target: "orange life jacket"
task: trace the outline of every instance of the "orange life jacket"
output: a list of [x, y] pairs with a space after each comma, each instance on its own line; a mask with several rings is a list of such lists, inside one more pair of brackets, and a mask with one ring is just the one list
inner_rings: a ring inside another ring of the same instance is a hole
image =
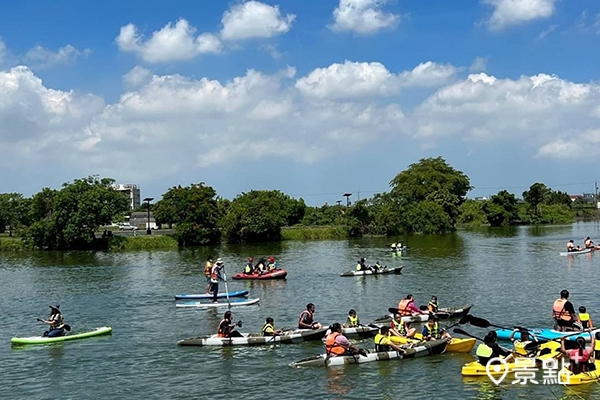
[[326, 340], [325, 346], [327, 354], [337, 356], [342, 355], [347, 351], [344, 347], [340, 345], [335, 342], [336, 338], [341, 334], [337, 332], [332, 332], [334, 333], [329, 334]]
[[214, 266], [208, 260], [205, 265], [204, 272], [205, 276], [207, 276], [207, 277], [211, 275], [212, 266]]
[[213, 266], [212, 270], [211, 268], [211, 280], [218, 281], [219, 277], [218, 272], [218, 268], [216, 266]]
[[408, 316], [412, 315], [412, 313], [408, 306], [410, 304], [411, 300], [406, 298], [401, 300], [398, 304], [398, 313], [403, 316]]
[[217, 336], [221, 338], [224, 337], [226, 337], [227, 332], [225, 332], [222, 330], [223, 324], [224, 322], [228, 322], [227, 326], [229, 326], [229, 320], [223, 319], [219, 322]]
[[553, 318], [556, 320], [560, 319], [561, 320], [569, 321], [573, 320], [573, 316], [568, 312], [564, 309], [564, 304], [568, 301], [565, 299], [560, 298], [560, 299], [555, 300], [554, 304], [553, 305]]

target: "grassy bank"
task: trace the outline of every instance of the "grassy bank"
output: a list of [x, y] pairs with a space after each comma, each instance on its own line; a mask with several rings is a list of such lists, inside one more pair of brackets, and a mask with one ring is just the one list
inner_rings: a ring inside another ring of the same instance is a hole
[[293, 227], [288, 227], [282, 228], [282, 240], [333, 240], [348, 239], [348, 233], [345, 226], [301, 226], [299, 227], [295, 226]]
[[147, 250], [162, 249], [178, 249], [178, 244], [176, 239], [170, 236], [158, 235], [141, 235], [139, 236], [130, 236], [126, 237], [118, 236], [113, 236], [109, 241], [109, 250], [112, 251]]
[[0, 237], [0, 251], [13, 252], [26, 250], [23, 241], [19, 238], [11, 237], [5, 236], [7, 237]]

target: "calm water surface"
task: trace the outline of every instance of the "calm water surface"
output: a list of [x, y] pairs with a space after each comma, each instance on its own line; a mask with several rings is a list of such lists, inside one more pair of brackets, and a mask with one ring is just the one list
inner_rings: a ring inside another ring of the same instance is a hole
[[[252, 297], [261, 297], [260, 306], [233, 308], [234, 320], [243, 320], [245, 331], [259, 331], [268, 315], [274, 318], [278, 327], [292, 327], [308, 301], [317, 304], [316, 319], [324, 323], [343, 322], [350, 308], [356, 308], [363, 323], [383, 315], [409, 292], [415, 294], [418, 304], [424, 304], [435, 293], [444, 307], [475, 303], [472, 313], [500, 325], [551, 326], [551, 304], [563, 287], [569, 289], [575, 306], [585, 305], [596, 320], [600, 321], [600, 253], [563, 258], [558, 255], [570, 237], [581, 243], [585, 235], [600, 238], [600, 226], [595, 222], [563, 226], [461, 231], [452, 235], [403, 238], [412, 248], [404, 257], [392, 257], [384, 247], [393, 239], [383, 238], [348, 241], [292, 242], [251, 246], [230, 246], [169, 252], [0, 254], [0, 303], [4, 316], [0, 337], [1, 387], [15, 399], [126, 399], [205, 398], [216, 399], [276, 397], [281, 398], [443, 398], [514, 399], [547, 398], [600, 399], [600, 384], [594, 384], [575, 389], [540, 385], [517, 386], [506, 383], [494, 387], [487, 379], [465, 379], [460, 376], [460, 366], [474, 358], [469, 354], [453, 354], [396, 362], [375, 363], [327, 369], [291, 369], [288, 363], [323, 351], [320, 342], [259, 348], [178, 348], [177, 340], [215, 332], [223, 311], [175, 309], [174, 294], [204, 292], [203, 262], [209, 254], [224, 258], [228, 276], [238, 271], [248, 256], [275, 256], [289, 273], [287, 281], [255, 282], [229, 282], [229, 290], [249, 289]], [[48, 304], [59, 303], [68, 323], [76, 330], [106, 325], [113, 326], [113, 336], [42, 346], [10, 347], [10, 337], [40, 334], [44, 329], [34, 318], [47, 316]], [[405, 265], [403, 275], [347, 278], [338, 274], [353, 267], [360, 256], [390, 266]], [[486, 331], [466, 325], [463, 329], [482, 336]], [[362, 342], [363, 347], [373, 347], [371, 342]]]

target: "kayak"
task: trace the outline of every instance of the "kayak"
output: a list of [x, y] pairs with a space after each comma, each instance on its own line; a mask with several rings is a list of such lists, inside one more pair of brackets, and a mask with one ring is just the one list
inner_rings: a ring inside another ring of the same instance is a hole
[[223, 301], [215, 303], [189, 302], [176, 303], [176, 307], [183, 308], [206, 308], [225, 307], [232, 306], [230, 307], [241, 306], [247, 306], [257, 304], [260, 300], [259, 298], [251, 299], [241, 299], [237, 298], [229, 301]]
[[593, 250], [591, 248], [587, 248], [582, 250], [569, 252], [559, 252], [560, 257], [561, 256], [576, 255], [589, 253]]
[[358, 364], [379, 361], [387, 361], [393, 359], [399, 359], [412, 358], [431, 355], [438, 355], [443, 353], [446, 348], [448, 339], [435, 340], [437, 341], [422, 342], [409, 346], [403, 347], [406, 351], [405, 355], [395, 351], [383, 352], [377, 352], [368, 349], [364, 355], [354, 355], [329, 357], [325, 354], [316, 355], [288, 364], [292, 367], [321, 367], [338, 366], [352, 364]]
[[379, 330], [379, 327], [373, 326], [362, 326], [357, 327], [342, 327], [342, 332], [346, 337], [351, 338], [370, 338], [375, 336]]
[[[465, 353], [470, 352], [474, 347], [476, 342], [476, 338], [451, 338], [446, 349], [446, 352]], [[401, 336], [390, 336], [389, 339], [395, 344], [402, 344], [417, 343], [422, 337], [421, 333], [417, 333], [414, 338], [409, 338]]]
[[409, 249], [409, 247], [407, 246], [401, 246], [403, 247], [390, 248], [390, 251], [393, 252], [401, 252]]
[[284, 344], [297, 343], [307, 341], [321, 340], [326, 334], [327, 328], [317, 330], [305, 329], [298, 329], [283, 332], [281, 336], [262, 336], [262, 333], [242, 333], [242, 337], [222, 338], [215, 334], [201, 337], [185, 339], [178, 342], [178, 345], [185, 346], [254, 346], [261, 345]]
[[462, 376], [478, 376], [501, 375], [519, 370], [522, 370], [527, 367], [532, 368], [536, 367], [543, 363], [544, 360], [555, 359], [559, 358], [561, 356], [560, 349], [560, 344], [556, 342], [547, 342], [539, 346], [538, 354], [542, 354], [535, 357], [519, 357], [510, 363], [498, 364], [497, 368], [492, 366], [488, 369], [477, 361], [470, 362], [463, 365], [461, 372]]
[[584, 372], [577, 374], [573, 374], [566, 365], [561, 369], [558, 375], [558, 383], [569, 386], [574, 385], [578, 385], [591, 383], [600, 381], [600, 361], [596, 360], [594, 364], [596, 369], [595, 371]]
[[[561, 337], [573, 334], [575, 332], [563, 332], [552, 329], [542, 328], [544, 329], [528, 329], [529, 332], [536, 335], [540, 339], [547, 339], [549, 340], [560, 339]], [[514, 331], [506, 329], [497, 329], [496, 332], [498, 336], [498, 340], [508, 341], [510, 334]], [[581, 332], [580, 334], [569, 336], [566, 340], [576, 340], [577, 337], [583, 337], [587, 342], [591, 341], [590, 332]], [[591, 335], [595, 335], [595, 333], [600, 332], [600, 328], [591, 331]]]
[[400, 274], [403, 268], [404, 267], [390, 267], [384, 266], [383, 268], [375, 271], [371, 270], [360, 270], [362, 271], [353, 270], [347, 271], [340, 274], [340, 276], [363, 276], [368, 275], [391, 274]]
[[[210, 294], [180, 294], [175, 296], [175, 300], [182, 300], [203, 299], [212, 299], [214, 295]], [[249, 291], [247, 290], [242, 290], [240, 291], [236, 291], [225, 293], [218, 293], [216, 297], [220, 299], [230, 297], [230, 298], [235, 297], [243, 297], [248, 295]]]
[[67, 341], [70, 340], [75, 340], [104, 335], [111, 334], [113, 328], [106, 326], [100, 327], [90, 331], [80, 333], [64, 335], [65, 336], [53, 337], [36, 336], [30, 337], [15, 337], [11, 338], [11, 343], [16, 345], [23, 344], [43, 344]]
[[[439, 308], [437, 313], [433, 314], [439, 319], [458, 318], [468, 314], [473, 305], [467, 305], [460, 308]], [[427, 322], [430, 316], [429, 312], [426, 314], [421, 314], [410, 316], [403, 316], [402, 321], [410, 323]], [[394, 316], [390, 314], [379, 318], [371, 322], [376, 325], [381, 324], [389, 324]], [[391, 311], [397, 312], [398, 308], [389, 308], [388, 311], [393, 312]]]
[[231, 279], [242, 280], [256, 280], [279, 279], [285, 279], [287, 275], [287, 271], [280, 269], [278, 269], [273, 271], [262, 274], [255, 273], [251, 274], [239, 273], [233, 275]]

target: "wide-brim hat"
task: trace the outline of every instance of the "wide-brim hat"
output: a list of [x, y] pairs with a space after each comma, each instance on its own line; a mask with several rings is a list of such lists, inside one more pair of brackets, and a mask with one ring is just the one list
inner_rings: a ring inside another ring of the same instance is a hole
[[60, 312], [59, 307], [60, 309], [60, 305], [49, 305], [50, 308], [56, 310]]

